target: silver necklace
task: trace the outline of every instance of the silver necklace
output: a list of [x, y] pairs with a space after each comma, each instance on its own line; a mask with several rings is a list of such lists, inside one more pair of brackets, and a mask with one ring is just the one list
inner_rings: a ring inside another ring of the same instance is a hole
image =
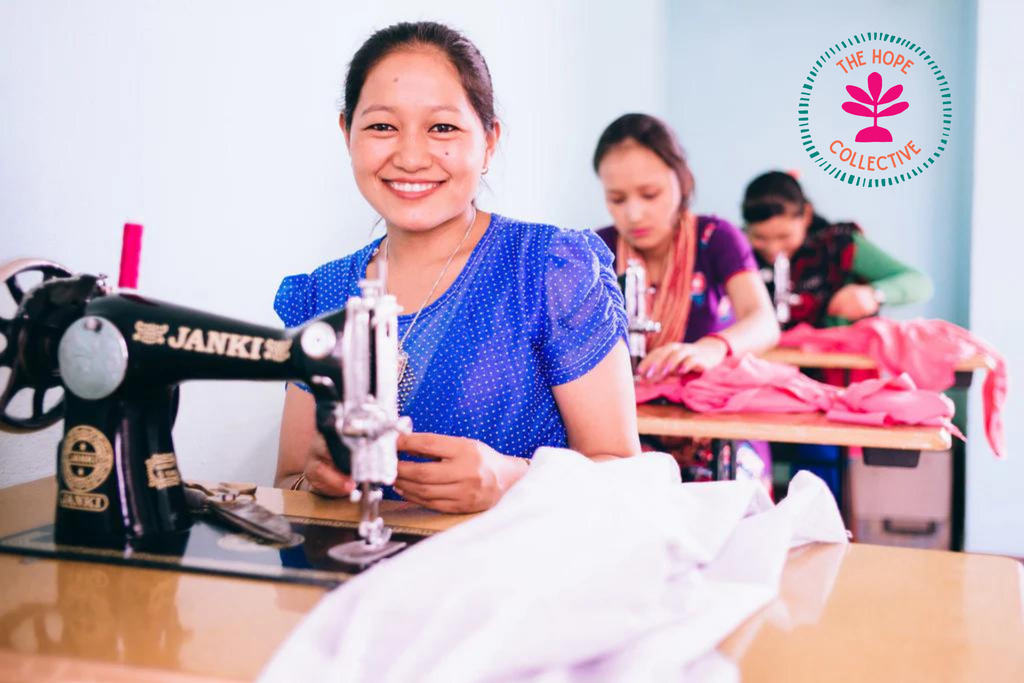
[[[398, 401], [400, 411], [411, 391], [414, 379], [409, 369], [409, 356], [405, 350], [404, 345], [424, 309], [431, 300], [436, 290], [455, 257], [467, 240], [475, 223], [477, 215], [477, 209], [473, 205], [473, 215], [462, 238], [448, 258], [418, 310], [409, 326], [398, 342]], [[388, 290], [387, 284], [390, 240], [385, 237], [383, 253], [384, 287], [386, 294]]]

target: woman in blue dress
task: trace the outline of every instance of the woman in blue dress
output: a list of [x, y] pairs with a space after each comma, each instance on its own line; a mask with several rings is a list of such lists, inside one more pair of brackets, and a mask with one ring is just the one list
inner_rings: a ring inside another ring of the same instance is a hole
[[[639, 453], [632, 374], [625, 341], [626, 319], [608, 248], [592, 233], [523, 222], [478, 210], [474, 200], [500, 136], [489, 72], [479, 50], [460, 33], [438, 23], [401, 23], [374, 33], [354, 56], [347, 75], [340, 123], [359, 190], [385, 221], [387, 234], [353, 254], [324, 264], [309, 274], [284, 278], [274, 308], [289, 328], [342, 306], [364, 277], [375, 277], [386, 263], [386, 287], [406, 312], [399, 319], [400, 348], [408, 359], [400, 378], [400, 412], [413, 418], [415, 433], [399, 438], [399, 450], [420, 458], [400, 461], [395, 491], [406, 499], [443, 512], [471, 512], [490, 508], [524, 474], [534, 451], [541, 446], [569, 447], [597, 460]], [[335, 468], [314, 426], [314, 399], [301, 387], [291, 384], [286, 392], [276, 484], [336, 497], [350, 493], [353, 482]]]

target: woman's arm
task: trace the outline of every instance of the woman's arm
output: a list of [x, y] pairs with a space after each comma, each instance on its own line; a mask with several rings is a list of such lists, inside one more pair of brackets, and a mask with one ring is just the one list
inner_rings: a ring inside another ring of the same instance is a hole
[[856, 250], [852, 268], [854, 275], [884, 293], [884, 300], [887, 305], [909, 304], [928, 300], [933, 295], [933, 284], [928, 276], [892, 257], [861, 234], [856, 232], [854, 239]]
[[663, 345], [650, 352], [638, 366], [637, 372], [643, 379], [654, 382], [660, 382], [670, 375], [704, 371], [719, 365], [731, 351], [735, 356], [750, 352], [757, 352], [773, 347], [777, 342], [780, 334], [778, 324], [766, 288], [756, 272], [742, 271], [732, 276], [726, 283], [726, 291], [730, 298], [736, 317], [736, 323], [720, 332], [705, 336], [693, 343], [676, 342]]
[[749, 271], [734, 274], [726, 283], [726, 291], [731, 301], [736, 318], [735, 323], [717, 334], [727, 341], [735, 355], [741, 355], [748, 352], [759, 352], [774, 347], [778, 341], [780, 334], [779, 326], [767, 290], [758, 273]]
[[[399, 450], [431, 458], [434, 462], [400, 462], [395, 488], [408, 501], [443, 512], [466, 513], [489, 509], [526, 473], [529, 462], [521, 458], [503, 455], [478, 440], [434, 434], [414, 434], [400, 436], [398, 444]], [[551, 388], [567, 431], [569, 447], [595, 460], [604, 460], [635, 455], [640, 452], [634, 390], [628, 351], [623, 341], [619, 341], [602, 361], [582, 377]]]
[[619, 341], [602, 361], [586, 374], [576, 380], [551, 388], [566, 429], [570, 448], [596, 460], [632, 456], [640, 452], [636, 415], [635, 392], [628, 349], [623, 341]]
[[851, 270], [853, 276], [864, 284], [848, 284], [838, 290], [829, 301], [827, 315], [846, 321], [854, 321], [876, 314], [882, 303], [889, 305], [907, 304], [929, 299], [934, 291], [930, 277], [893, 258], [868, 240], [861, 233], [854, 233], [855, 255]]
[[334, 466], [325, 441], [315, 427], [315, 402], [311, 394], [289, 383], [287, 388], [280, 435], [278, 459], [275, 477], [275, 486], [279, 488], [291, 488], [302, 473], [306, 476], [301, 488], [328, 496], [344, 496], [349, 494], [353, 487], [353, 481]]
[[691, 344], [669, 344], [654, 350], [638, 368], [649, 380], [660, 381], [672, 373], [685, 374], [691, 372], [702, 372], [720, 364], [731, 352], [735, 355], [765, 350], [775, 346], [781, 333], [765, 286], [756, 272], [744, 271], [732, 276], [726, 283], [726, 291], [730, 298], [736, 317], [736, 322], [724, 330], [704, 337]]

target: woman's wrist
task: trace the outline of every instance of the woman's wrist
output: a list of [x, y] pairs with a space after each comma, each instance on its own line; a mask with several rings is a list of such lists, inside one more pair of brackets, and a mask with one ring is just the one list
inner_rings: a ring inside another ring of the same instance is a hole
[[277, 485], [277, 488], [285, 490], [302, 491], [308, 491], [309, 487], [304, 472], [298, 473], [286, 476], [280, 479]]
[[531, 459], [526, 457], [507, 455], [502, 455], [503, 460], [506, 467], [507, 474], [501, 476], [501, 488], [503, 492], [508, 490], [513, 485], [519, 481], [529, 471], [531, 463]]
[[723, 335], [719, 333], [711, 333], [704, 336], [701, 341], [706, 340], [714, 340], [724, 347], [726, 358], [734, 355], [732, 346], [729, 340]]

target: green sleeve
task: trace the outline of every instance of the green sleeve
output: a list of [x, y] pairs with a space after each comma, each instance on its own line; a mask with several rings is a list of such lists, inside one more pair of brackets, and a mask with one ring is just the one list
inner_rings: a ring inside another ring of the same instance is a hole
[[884, 293], [886, 305], [898, 305], [919, 302], [928, 300], [933, 295], [933, 284], [929, 277], [891, 257], [858, 232], [854, 234], [855, 254], [852, 269], [853, 275], [860, 281], [870, 284]]

